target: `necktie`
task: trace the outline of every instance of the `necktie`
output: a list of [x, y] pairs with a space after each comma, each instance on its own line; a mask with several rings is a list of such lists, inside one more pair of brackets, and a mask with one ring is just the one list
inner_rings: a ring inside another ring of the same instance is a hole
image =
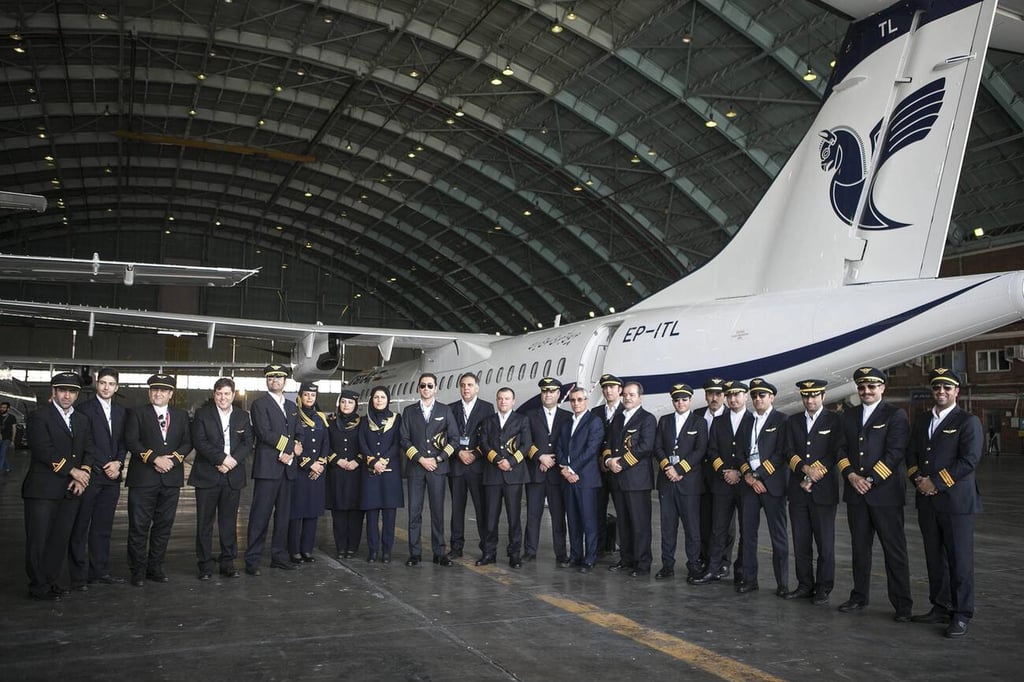
[[158, 415], [158, 423], [161, 430], [163, 436], [166, 437], [169, 420], [167, 414]]

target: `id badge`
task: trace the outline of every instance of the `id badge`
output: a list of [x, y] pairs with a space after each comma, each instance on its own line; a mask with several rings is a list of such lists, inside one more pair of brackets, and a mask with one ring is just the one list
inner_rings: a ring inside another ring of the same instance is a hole
[[672, 465], [677, 465], [680, 461], [680, 457], [676, 455], [671, 455], [669, 458], [669, 463]]
[[470, 438], [466, 435], [462, 435], [459, 440], [459, 445], [464, 449], [468, 448], [470, 442]]

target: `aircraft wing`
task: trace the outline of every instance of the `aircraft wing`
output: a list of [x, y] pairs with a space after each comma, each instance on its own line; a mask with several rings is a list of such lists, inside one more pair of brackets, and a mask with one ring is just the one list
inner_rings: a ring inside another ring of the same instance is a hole
[[389, 359], [391, 347], [425, 350], [442, 347], [454, 341], [486, 346], [498, 338], [494, 335], [334, 325], [292, 323], [275, 321], [192, 315], [87, 306], [16, 301], [0, 301], [0, 314], [63, 321], [78, 321], [88, 323], [90, 336], [96, 324], [146, 329], [170, 334], [193, 335], [207, 335], [207, 347], [212, 347], [215, 335], [291, 342], [296, 343], [306, 340], [313, 334], [337, 335], [343, 343], [358, 346], [378, 347], [385, 359]]
[[265, 363], [259, 362], [175, 361], [159, 360], [138, 360], [83, 358], [58, 358], [31, 356], [5, 356], [0, 366], [8, 369], [65, 368], [90, 367], [95, 368], [108, 367], [116, 367], [120, 370], [130, 369], [163, 371], [170, 369], [204, 369], [236, 369], [259, 370], [265, 367]]
[[0, 254], [0, 279], [37, 280], [118, 284], [145, 284], [231, 287], [258, 273], [260, 269], [243, 269], [219, 267], [192, 266], [172, 264], [139, 263], [103, 260], [96, 254], [90, 259], [46, 257]]

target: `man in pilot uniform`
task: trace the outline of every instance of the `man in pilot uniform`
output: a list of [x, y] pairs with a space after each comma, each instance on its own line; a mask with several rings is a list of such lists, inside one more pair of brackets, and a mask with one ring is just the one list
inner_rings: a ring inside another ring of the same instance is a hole
[[679, 521], [683, 526], [688, 577], [696, 578], [702, 575], [700, 564], [700, 493], [702, 486], [702, 463], [706, 453], [708, 434], [706, 421], [690, 409], [693, 389], [685, 383], [673, 384], [670, 391], [674, 412], [661, 417], [658, 423], [655, 444], [655, 458], [658, 463], [657, 485], [661, 524], [661, 568], [654, 577], [660, 581], [674, 577], [675, 554]]
[[483, 484], [484, 460], [477, 450], [479, 427], [483, 420], [495, 411], [492, 403], [478, 398], [479, 384], [476, 374], [468, 372], [459, 377], [460, 399], [448, 405], [459, 428], [458, 446], [455, 456], [451, 458], [448, 482], [452, 500], [452, 509], [449, 559], [462, 558], [465, 541], [465, 515], [468, 498], [472, 500], [479, 540], [479, 548], [482, 553], [487, 529]]
[[[591, 413], [600, 419], [606, 434], [609, 426], [614, 418], [624, 410], [621, 399], [622, 389], [622, 381], [614, 375], [607, 373], [600, 376], [599, 382], [602, 392], [604, 403], [591, 409]], [[603, 457], [599, 457], [598, 465], [601, 472], [602, 484], [597, 493], [598, 535], [597, 544], [599, 553], [604, 553], [607, 546], [615, 547], [614, 536], [611, 542], [608, 541], [609, 528], [608, 515], [608, 506], [609, 500], [613, 493], [614, 478], [605, 468]], [[604, 442], [602, 442], [602, 452], [604, 449]], [[621, 512], [616, 508], [616, 514]]]
[[145, 579], [163, 583], [168, 581], [163, 565], [184, 479], [184, 459], [192, 450], [189, 419], [187, 412], [169, 406], [176, 384], [174, 377], [164, 374], [156, 374], [149, 377], [149, 404], [135, 408], [128, 417], [125, 428], [125, 443], [133, 455], [127, 472], [129, 533], [128, 555], [132, 586], [142, 587]]
[[[701, 574], [709, 570], [709, 561], [712, 532], [712, 509], [713, 505], [712, 482], [715, 476], [714, 469], [706, 456], [701, 466], [703, 483], [700, 498], [700, 546]], [[725, 379], [713, 377], [703, 384], [706, 406], [696, 409], [695, 414], [704, 418], [709, 436], [714, 418], [722, 415], [726, 411], [723, 387]], [[717, 572], [728, 571], [728, 566], [731, 562], [736, 532], [736, 524], [733, 520], [728, 530], [724, 552], [725, 562], [723, 566], [710, 567]]]
[[[897, 622], [910, 621], [912, 604], [907, 546], [904, 527], [905, 492], [904, 459], [909, 436], [909, 424], [904, 411], [883, 400], [887, 376], [881, 369], [863, 366], [853, 373], [861, 404], [843, 412], [840, 418], [843, 436], [838, 467], [843, 483], [851, 541], [853, 576], [853, 588], [847, 601], [840, 605], [839, 611], [846, 613], [863, 610], [869, 602], [873, 542], [876, 534], [883, 550], [889, 600], [895, 609]], [[802, 393], [813, 388], [797, 384]]]
[[532, 444], [527, 453], [527, 468], [529, 475], [525, 488], [527, 512], [523, 560], [530, 561], [534, 559], [538, 550], [541, 522], [546, 500], [551, 522], [552, 538], [556, 563], [566, 568], [569, 564], [566, 545], [566, 517], [564, 501], [564, 479], [556, 462], [555, 445], [565, 424], [571, 421], [570, 412], [558, 408], [562, 383], [553, 377], [544, 377], [539, 382], [541, 406], [526, 413], [530, 426]]
[[452, 566], [452, 560], [445, 552], [444, 525], [445, 488], [450, 460], [459, 442], [459, 427], [448, 405], [436, 401], [437, 379], [434, 374], [424, 373], [419, 377], [418, 386], [420, 400], [406, 407], [403, 411], [399, 434], [401, 450], [406, 459], [405, 471], [408, 481], [408, 538], [410, 555], [405, 566], [415, 567], [422, 562], [421, 536], [422, 528], [422, 512], [425, 493], [429, 503], [431, 524], [431, 543], [434, 563], [443, 566]]
[[81, 388], [81, 376], [66, 371], [51, 378], [51, 400], [28, 415], [27, 430], [31, 458], [22, 489], [26, 537], [25, 562], [30, 597], [37, 600], [59, 601], [63, 592], [58, 583], [81, 496], [90, 482], [93, 466], [93, 447], [89, 419], [73, 406]]
[[523, 486], [529, 479], [525, 454], [531, 446], [530, 425], [526, 417], [512, 411], [515, 404], [515, 394], [511, 388], [504, 387], [498, 390], [496, 397], [496, 413], [487, 417], [481, 425], [480, 449], [487, 461], [484, 471], [484, 483], [488, 528], [483, 555], [475, 562], [477, 566], [495, 563], [499, 534], [499, 525], [502, 503], [504, 502], [508, 526], [508, 539], [507, 552], [510, 568], [521, 568], [521, 505]]
[[256, 443], [253, 455], [253, 493], [249, 516], [245, 557], [245, 570], [248, 575], [260, 575], [259, 566], [271, 517], [275, 520], [271, 543], [271, 567], [283, 570], [294, 570], [297, 566], [291, 562], [287, 547], [292, 485], [297, 469], [295, 458], [302, 454], [302, 446], [297, 437], [299, 420], [297, 405], [284, 397], [284, 385], [291, 372], [290, 367], [276, 363], [265, 366], [264, 373], [268, 392], [252, 402], [250, 413]]
[[945, 368], [935, 368], [929, 376], [934, 402], [933, 408], [915, 421], [907, 452], [908, 475], [915, 486], [918, 521], [922, 534], [928, 573], [930, 612], [912, 617], [914, 622], [948, 623], [944, 635], [951, 638], [965, 637], [974, 610], [974, 515], [981, 511], [981, 501], [976, 481], [976, 471], [982, 455], [984, 436], [980, 419], [956, 405], [961, 382], [955, 371]]

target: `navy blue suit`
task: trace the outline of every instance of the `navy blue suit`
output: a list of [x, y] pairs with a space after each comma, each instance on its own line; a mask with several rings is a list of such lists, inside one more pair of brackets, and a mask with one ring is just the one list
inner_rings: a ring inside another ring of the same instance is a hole
[[[676, 434], [676, 412], [662, 416], [658, 423], [654, 452], [654, 456], [658, 464], [657, 486], [659, 501], [661, 528], [661, 560], [663, 570], [674, 571], [678, 528], [681, 520], [683, 527], [687, 569], [690, 576], [700, 577], [700, 496], [703, 485], [702, 474], [702, 465], [708, 445], [708, 429], [704, 418], [691, 410], [686, 413], [682, 426]], [[670, 468], [683, 478], [676, 482], [670, 481], [665, 472]]]
[[923, 538], [929, 581], [929, 600], [936, 607], [947, 610], [958, 620], [970, 620], [974, 611], [974, 515], [981, 511], [981, 500], [976, 481], [976, 471], [983, 453], [984, 435], [980, 419], [955, 405], [929, 436], [931, 413], [925, 413], [916, 420], [907, 451], [908, 474], [911, 480], [929, 478], [938, 491], [933, 495], [915, 494], [918, 518]]
[[[608, 544], [607, 537], [609, 525], [608, 512], [608, 502], [612, 495], [615, 483], [614, 478], [604, 467], [603, 457], [599, 457], [599, 468], [601, 472], [602, 484], [598, 491], [598, 548], [600, 553]], [[615, 415], [621, 414], [624, 410], [624, 406], [619, 401], [611, 419], [606, 416], [606, 403], [593, 408], [589, 411], [600, 420], [605, 432], [602, 438], [602, 452], [605, 447], [604, 439], [610, 424]], [[614, 541], [610, 550], [614, 550]], [[621, 512], [616, 508], [616, 515]]]
[[[502, 504], [504, 502], [509, 530], [507, 550], [508, 556], [515, 560], [519, 560], [521, 545], [521, 506], [523, 486], [530, 478], [526, 463], [526, 454], [531, 446], [531, 435], [529, 423], [526, 417], [514, 412], [509, 413], [503, 428], [500, 422], [500, 415], [496, 412], [485, 419], [481, 425], [479, 447], [487, 462], [483, 476], [488, 526], [483, 557], [492, 558], [496, 555], [499, 533], [498, 529]], [[508, 461], [511, 466], [510, 471], [503, 471], [498, 467], [501, 461]]]
[[539, 548], [540, 527], [546, 499], [551, 522], [553, 547], [556, 561], [563, 563], [566, 559], [566, 514], [564, 505], [565, 481], [558, 466], [552, 466], [546, 471], [541, 471], [539, 457], [544, 454], [555, 455], [555, 447], [561, 431], [572, 420], [571, 412], [555, 407], [551, 430], [548, 429], [545, 408], [542, 406], [527, 413], [531, 432], [532, 445], [527, 454], [527, 467], [530, 475], [525, 487], [527, 509], [527, 518], [523, 544], [525, 555], [536, 556]]
[[[109, 558], [113, 521], [120, 494], [123, 467], [127, 452], [123, 434], [128, 410], [111, 400], [111, 419], [109, 425], [98, 397], [92, 397], [74, 408], [89, 418], [95, 451], [95, 467], [88, 487], [82, 496], [68, 548], [69, 573], [72, 586], [94, 581], [110, 574]], [[103, 470], [103, 466], [115, 460], [121, 467], [116, 478], [110, 479]]]
[[[409, 521], [408, 525], [410, 558], [420, 559], [422, 555], [421, 541], [423, 504], [425, 493], [429, 501], [431, 524], [431, 546], [435, 558], [445, 556], [444, 526], [445, 484], [450, 467], [449, 462], [459, 442], [459, 428], [449, 406], [434, 400], [428, 418], [424, 418], [420, 400], [408, 405], [403, 412], [400, 427], [400, 446], [405, 462], [405, 470], [408, 485]], [[419, 463], [423, 458], [435, 460], [436, 468], [429, 472]]]
[[620, 564], [641, 573], [650, 573], [652, 532], [651, 525], [651, 491], [654, 486], [652, 463], [657, 426], [655, 415], [638, 406], [626, 422], [625, 411], [617, 414], [606, 431], [605, 448], [602, 454], [607, 465], [610, 459], [621, 458], [622, 471], [613, 475], [613, 496], [616, 490], [623, 509], [615, 508], [618, 513], [616, 521], [620, 547]]
[[470, 465], [463, 463], [457, 453], [452, 456], [448, 481], [452, 499], [452, 508], [450, 526], [450, 549], [452, 553], [461, 553], [465, 544], [465, 515], [468, 499], [472, 499], [479, 541], [479, 549], [483, 552], [487, 527], [483, 485], [484, 460], [477, 450], [480, 423], [489, 415], [494, 414], [494, 407], [492, 403], [477, 398], [467, 420], [462, 399], [451, 403], [449, 407], [459, 429], [460, 438], [456, 450], [468, 450], [473, 453], [474, 459]]
[[557, 464], [559, 468], [568, 467], [580, 477], [575, 483], [565, 483], [565, 505], [567, 516], [570, 552], [569, 557], [570, 562], [592, 568], [597, 561], [599, 521], [597, 499], [602, 483], [599, 461], [604, 435], [604, 426], [601, 418], [590, 412], [585, 412], [573, 433], [573, 416], [561, 431], [556, 447]]

